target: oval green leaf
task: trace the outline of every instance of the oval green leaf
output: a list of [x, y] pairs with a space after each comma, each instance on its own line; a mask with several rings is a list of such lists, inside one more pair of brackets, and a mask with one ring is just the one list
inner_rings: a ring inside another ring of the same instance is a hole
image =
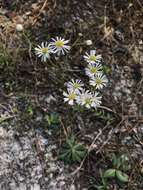
[[122, 182], [128, 182], [129, 178], [129, 176], [121, 171], [120, 170], [116, 170], [116, 177]]
[[106, 178], [115, 177], [116, 170], [114, 169], [109, 169], [104, 172], [104, 177]]

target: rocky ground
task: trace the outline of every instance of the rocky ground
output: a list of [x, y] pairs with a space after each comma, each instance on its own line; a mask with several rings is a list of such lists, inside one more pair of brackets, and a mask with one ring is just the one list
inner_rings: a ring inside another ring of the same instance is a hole
[[[99, 173], [100, 169], [104, 170], [111, 167], [111, 154], [127, 154], [129, 158], [131, 167], [128, 173], [130, 179], [128, 183], [123, 185], [113, 180], [109, 181], [109, 190], [143, 190], [143, 184], [143, 77], [143, 25], [142, 21], [143, 17], [143, 3], [139, 0], [128, 1], [124, 0], [115, 1], [105, 0], [98, 1], [94, 0], [73, 0], [69, 1], [63, 0], [28, 0], [30, 1], [0, 0], [0, 19], [0, 91], [0, 190], [81, 190], [96, 189], [93, 184], [101, 183], [101, 179]], [[69, 106], [65, 105], [63, 101], [62, 92], [65, 88], [64, 83], [73, 77], [79, 77], [86, 81], [83, 71], [84, 67], [82, 56], [87, 49], [95, 47], [103, 56], [104, 60], [104, 64], [108, 69], [107, 76], [108, 74], [109, 84], [103, 93], [103, 105], [105, 109], [101, 110], [101, 115], [97, 115], [92, 112], [86, 111], [82, 113], [72, 111]], [[36, 59], [33, 49], [40, 42], [57, 35], [64, 36], [70, 39], [70, 43], [79, 42], [72, 49], [66, 62], [62, 59], [55, 62], [55, 66], [45, 65]], [[66, 164], [58, 159], [58, 154], [62, 144], [66, 137], [66, 133], [71, 133], [75, 134], [79, 142], [83, 143], [90, 152], [83, 163], [75, 164]], [[52, 113], [57, 114], [60, 119], [56, 125], [48, 127], [44, 117]], [[24, 33], [19, 33], [15, 31], [16, 24], [22, 23], [24, 29]], [[87, 46], [85, 40], [92, 40], [93, 44], [91, 47]]]

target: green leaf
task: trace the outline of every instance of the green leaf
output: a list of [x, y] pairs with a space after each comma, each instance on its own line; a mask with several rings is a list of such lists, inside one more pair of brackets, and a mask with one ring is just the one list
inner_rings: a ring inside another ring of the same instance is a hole
[[96, 189], [99, 190], [106, 190], [105, 186], [96, 186]]
[[50, 127], [55, 126], [59, 124], [59, 116], [55, 113], [49, 113], [51, 114], [46, 114], [44, 118], [44, 123], [46, 127]]
[[29, 105], [27, 109], [28, 114], [31, 116], [33, 115], [33, 109], [32, 105]]
[[109, 169], [104, 172], [104, 177], [106, 178], [115, 177], [116, 170], [114, 169]]
[[86, 151], [85, 147], [81, 144], [77, 142], [76, 141], [74, 137], [72, 136], [68, 138], [63, 145], [59, 154], [59, 159], [61, 159], [68, 162], [81, 162], [81, 161], [84, 157], [86, 153]]
[[129, 178], [128, 175], [119, 170], [116, 170], [116, 177], [122, 182], [128, 182]]
[[116, 168], [119, 169], [122, 163], [121, 162], [121, 158], [119, 156], [117, 159], [117, 163]]
[[115, 154], [113, 154], [112, 157], [113, 166], [116, 167], [117, 163], [117, 158]]

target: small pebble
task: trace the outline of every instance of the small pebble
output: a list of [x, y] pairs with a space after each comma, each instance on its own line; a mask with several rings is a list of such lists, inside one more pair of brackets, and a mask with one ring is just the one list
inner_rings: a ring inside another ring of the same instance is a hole
[[16, 27], [16, 31], [18, 32], [22, 32], [23, 30], [24, 29], [22, 24], [17, 24]]
[[92, 40], [86, 40], [86, 45], [89, 46], [93, 44]]

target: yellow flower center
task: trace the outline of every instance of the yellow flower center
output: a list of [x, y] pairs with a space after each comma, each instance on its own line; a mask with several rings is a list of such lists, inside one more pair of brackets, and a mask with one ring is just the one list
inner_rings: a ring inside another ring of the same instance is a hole
[[90, 70], [91, 73], [95, 74], [97, 72], [97, 68], [95, 67], [91, 67]]
[[48, 52], [48, 48], [42, 48], [41, 50], [43, 54], [46, 54]]
[[86, 105], [90, 105], [91, 103], [91, 99], [90, 98], [86, 98], [85, 101], [85, 102]]
[[74, 100], [76, 97], [75, 93], [70, 93], [68, 97], [70, 101], [71, 100]]
[[102, 83], [102, 80], [99, 78], [96, 79], [96, 84], [99, 85]]
[[94, 55], [90, 55], [89, 58], [90, 61], [96, 61], [96, 56]]
[[74, 83], [73, 86], [75, 89], [80, 87], [81, 86], [77, 83]]
[[63, 47], [64, 43], [63, 41], [59, 40], [55, 42], [55, 46], [58, 48], [59, 48]]

